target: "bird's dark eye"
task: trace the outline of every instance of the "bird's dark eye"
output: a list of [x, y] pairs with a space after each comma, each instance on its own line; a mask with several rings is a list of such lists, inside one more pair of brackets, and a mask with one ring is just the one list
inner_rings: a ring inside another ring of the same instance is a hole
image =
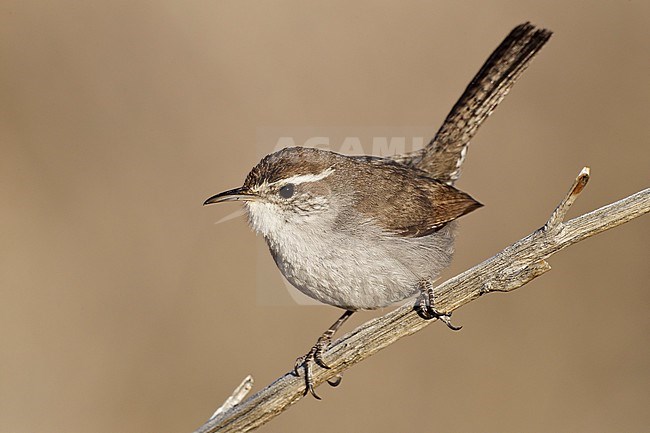
[[285, 185], [279, 190], [279, 195], [284, 198], [287, 199], [292, 197], [294, 193], [294, 184], [290, 183]]

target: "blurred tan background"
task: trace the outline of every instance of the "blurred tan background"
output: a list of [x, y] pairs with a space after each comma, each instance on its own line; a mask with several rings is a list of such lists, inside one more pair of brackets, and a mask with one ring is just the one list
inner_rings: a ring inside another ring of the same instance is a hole
[[[247, 373], [255, 376], [257, 390], [288, 370], [340, 312], [334, 308], [258, 302], [258, 274], [274, 265], [242, 218], [214, 225], [238, 206], [201, 208], [204, 198], [239, 184], [262, 155], [255, 136], [260, 128], [291, 126], [344, 127], [430, 125], [432, 134], [483, 61], [513, 26], [527, 19], [556, 33], [474, 141], [459, 185], [487, 206], [462, 220], [455, 261], [448, 277], [477, 263], [542, 225], [584, 164], [592, 167], [593, 180], [570, 214], [576, 216], [650, 186], [650, 2], [639, 0], [609, 2], [453, 1], [121, 1], [4, 1], [0, 3], [0, 382], [0, 432], [190, 432], [203, 422]], [[306, 399], [264, 427], [262, 431], [381, 432], [420, 430], [463, 432], [642, 432], [650, 428], [650, 270], [650, 220], [646, 217], [572, 247], [550, 259], [553, 271], [510, 295], [490, 295], [459, 310], [453, 318], [465, 328], [457, 334], [437, 325], [397, 344], [347, 372], [340, 388], [319, 387], [323, 402]], [[354, 316], [346, 331], [375, 314], [365, 313]]]

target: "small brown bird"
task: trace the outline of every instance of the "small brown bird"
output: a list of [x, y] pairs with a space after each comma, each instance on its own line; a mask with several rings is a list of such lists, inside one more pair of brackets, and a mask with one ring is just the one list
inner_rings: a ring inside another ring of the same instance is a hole
[[328, 151], [302, 147], [287, 148], [267, 156], [249, 173], [242, 187], [220, 193], [206, 200], [204, 204], [243, 200], [252, 228], [263, 236], [278, 267], [287, 280], [302, 292], [318, 301], [344, 309], [345, 313], [321, 336], [311, 350], [296, 361], [294, 372], [305, 371], [305, 391], [319, 398], [314, 391], [311, 371], [314, 362], [324, 368], [329, 368], [320, 356], [336, 331], [354, 311], [379, 308], [419, 295], [415, 308], [424, 319], [440, 318], [453, 330], [449, 315], [435, 309], [432, 283], [452, 259], [456, 219], [482, 206], [470, 196], [454, 187], [470, 141], [481, 124], [505, 96], [536, 54], [551, 36], [551, 32], [526, 23], [516, 27], [491, 55], [470, 83], [431, 142], [419, 151], [390, 157], [348, 156]]

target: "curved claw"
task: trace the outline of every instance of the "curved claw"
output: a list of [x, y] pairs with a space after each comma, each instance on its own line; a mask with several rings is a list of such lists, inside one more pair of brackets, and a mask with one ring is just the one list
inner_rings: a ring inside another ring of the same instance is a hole
[[456, 326], [451, 323], [451, 313], [446, 314], [442, 313], [438, 313], [438, 312], [434, 310], [434, 314], [437, 314], [437, 318], [443, 322], [444, 323], [445, 323], [448, 328], [454, 331], [458, 331], [462, 329], [462, 326]]
[[306, 396], [308, 392], [316, 399], [318, 400], [322, 400], [320, 396], [317, 395], [314, 389], [313, 384], [309, 384], [305, 390], [303, 394], [303, 396]]
[[342, 380], [342, 377], [339, 373], [338, 375], [331, 379], [328, 379], [327, 382], [330, 386], [335, 387], [336, 387], [340, 384]]

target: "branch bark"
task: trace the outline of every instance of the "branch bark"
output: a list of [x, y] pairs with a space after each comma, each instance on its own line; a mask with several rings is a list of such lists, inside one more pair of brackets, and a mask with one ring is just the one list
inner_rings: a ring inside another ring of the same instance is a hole
[[[564, 222], [564, 216], [589, 181], [589, 168], [583, 168], [569, 192], [555, 210], [545, 225], [531, 234], [509, 246], [491, 258], [439, 285], [436, 289], [436, 306], [440, 311], [451, 312], [489, 292], [509, 292], [527, 283], [551, 269], [546, 259], [555, 253], [573, 244], [650, 212], [650, 188], [571, 220]], [[413, 310], [413, 305], [409, 303], [381, 317], [371, 320], [337, 340], [325, 351], [323, 358], [332, 369], [314, 368], [313, 376], [315, 387], [402, 338], [419, 331], [433, 322], [421, 319]], [[289, 372], [241, 403], [218, 412], [194, 433], [243, 432], [252, 430], [262, 425], [285, 410], [303, 397], [304, 379]]]

